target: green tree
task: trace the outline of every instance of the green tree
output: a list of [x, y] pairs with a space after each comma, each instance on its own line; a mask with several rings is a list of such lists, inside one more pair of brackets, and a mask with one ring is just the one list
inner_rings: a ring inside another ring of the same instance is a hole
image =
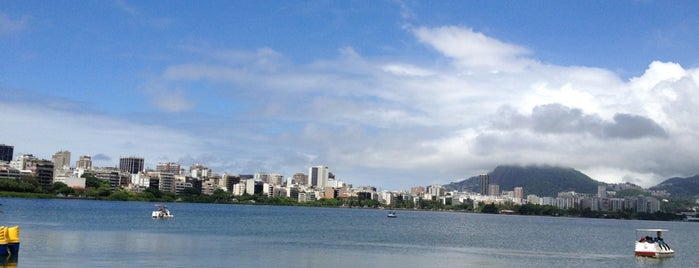
[[63, 182], [54, 182], [53, 185], [53, 191], [57, 194], [61, 194], [66, 196], [68, 195], [72, 195], [74, 192], [74, 190]]
[[500, 212], [499, 211], [498, 207], [494, 204], [486, 204], [481, 208], [481, 212], [484, 213], [496, 214]]

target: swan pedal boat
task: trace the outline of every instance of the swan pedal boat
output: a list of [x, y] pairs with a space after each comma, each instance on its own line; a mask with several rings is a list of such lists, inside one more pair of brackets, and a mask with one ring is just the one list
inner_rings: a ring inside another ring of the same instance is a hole
[[646, 257], [658, 258], [667, 257], [673, 256], [675, 252], [667, 243], [665, 243], [662, 237], [662, 232], [667, 232], [667, 229], [636, 229], [636, 237], [638, 237], [638, 233], [646, 234], [651, 233], [655, 233], [655, 237], [648, 236], [644, 236], [639, 240], [635, 242], [635, 256]]

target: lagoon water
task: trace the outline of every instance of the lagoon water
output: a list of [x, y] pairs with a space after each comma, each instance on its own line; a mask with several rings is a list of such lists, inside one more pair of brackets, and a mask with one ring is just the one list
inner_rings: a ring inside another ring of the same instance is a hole
[[[152, 220], [150, 215], [155, 203], [46, 199], [1, 198], [0, 224], [7, 226], [19, 225], [21, 244], [18, 260], [0, 264], [9, 267], [295, 267], [601, 267], [696, 267], [699, 263], [699, 223], [617, 220], [480, 214], [451, 212], [397, 211], [398, 218], [387, 218], [385, 210], [173, 203], [167, 204], [176, 217], [171, 220]], [[676, 256], [660, 260], [633, 257], [633, 246], [636, 228], [666, 228], [665, 239], [676, 251]]]

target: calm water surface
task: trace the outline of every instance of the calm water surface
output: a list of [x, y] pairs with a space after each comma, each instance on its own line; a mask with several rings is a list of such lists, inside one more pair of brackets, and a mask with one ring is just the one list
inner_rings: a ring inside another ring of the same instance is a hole
[[[149, 217], [155, 203], [2, 198], [1, 224], [7, 226], [19, 225], [21, 244], [18, 260], [4, 263], [5, 267], [103, 267], [421, 267], [694, 267], [699, 265], [698, 223], [588, 219], [412, 211], [398, 211], [398, 218], [386, 218], [386, 211], [378, 210], [201, 204], [167, 204], [176, 217], [172, 220], [154, 220]], [[636, 228], [667, 228], [664, 238], [677, 252], [674, 257], [658, 260], [633, 257], [633, 248]]]

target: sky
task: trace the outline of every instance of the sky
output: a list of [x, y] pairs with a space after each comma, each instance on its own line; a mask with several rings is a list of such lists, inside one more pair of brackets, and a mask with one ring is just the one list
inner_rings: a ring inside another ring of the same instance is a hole
[[157, 163], [204, 164], [220, 174], [279, 173], [287, 177], [318, 165], [327, 166], [337, 179], [358, 186], [371, 185], [383, 190], [403, 190], [413, 186], [445, 184], [492, 171], [497, 165], [546, 165], [572, 167], [599, 181], [611, 183], [631, 182], [647, 188], [673, 176], [687, 177], [699, 174], [699, 36], [699, 5], [694, 1], [284, 1], [0, 1], [0, 143], [14, 146], [15, 157], [25, 153], [48, 159], [57, 151], [70, 150], [73, 164], [80, 155], [91, 155], [95, 166], [117, 166], [120, 157], [143, 157], [147, 167], [154, 168]]

